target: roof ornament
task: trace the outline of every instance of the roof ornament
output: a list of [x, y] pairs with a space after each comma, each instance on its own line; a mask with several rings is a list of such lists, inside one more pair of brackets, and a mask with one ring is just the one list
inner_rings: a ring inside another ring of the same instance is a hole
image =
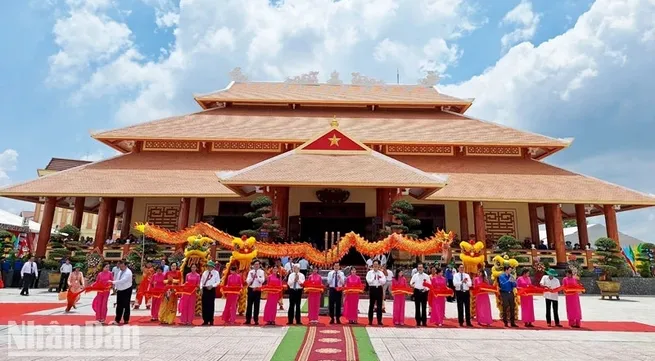
[[231, 81], [238, 82], [246, 82], [248, 81], [248, 77], [243, 73], [241, 68], [240, 67], [236, 67], [228, 73], [229, 77], [230, 77]]
[[335, 70], [330, 74], [330, 78], [328, 79], [327, 84], [334, 85], [342, 85], [343, 83], [343, 82], [339, 77], [339, 73]]
[[437, 85], [439, 83], [440, 79], [440, 78], [436, 71], [427, 71], [427, 73], [425, 77], [421, 79], [418, 80], [419, 84], [426, 86], [432, 87]]
[[339, 123], [337, 119], [336, 120], [336, 116], [333, 116], [333, 118], [330, 122], [330, 126], [333, 128], [337, 128], [339, 127]]

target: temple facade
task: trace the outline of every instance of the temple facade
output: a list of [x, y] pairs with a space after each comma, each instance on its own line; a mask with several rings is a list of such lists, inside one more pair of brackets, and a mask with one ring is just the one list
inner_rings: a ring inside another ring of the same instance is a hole
[[459, 239], [468, 239], [470, 235], [489, 244], [507, 233], [521, 240], [539, 241], [539, 224], [545, 224], [554, 260], [559, 264], [567, 263], [562, 220], [577, 219], [582, 247], [588, 244], [586, 217], [604, 215], [609, 237], [618, 240], [616, 213], [655, 205], [655, 197], [543, 163], [543, 159], [570, 146], [572, 139], [559, 139], [514, 129], [465, 115], [473, 100], [445, 96], [429, 85], [346, 85], [231, 82], [224, 90], [194, 97], [202, 111], [92, 134], [93, 138], [122, 153], [116, 157], [63, 170], [29, 181], [0, 189], [0, 196], [38, 203], [41, 226], [36, 255], [44, 256], [57, 207], [72, 210], [72, 223], [80, 228], [84, 212], [97, 214], [95, 246], [101, 249], [118, 216], [121, 221], [121, 237], [127, 237], [134, 222], [148, 222], [172, 229], [181, 229], [203, 220], [234, 235], [251, 225], [242, 215], [249, 210], [249, 202], [262, 194], [273, 199], [273, 208], [286, 238], [322, 244], [325, 232], [357, 232], [372, 240], [389, 216], [388, 211], [393, 201], [404, 198], [414, 205], [424, 236], [438, 229], [456, 232]]

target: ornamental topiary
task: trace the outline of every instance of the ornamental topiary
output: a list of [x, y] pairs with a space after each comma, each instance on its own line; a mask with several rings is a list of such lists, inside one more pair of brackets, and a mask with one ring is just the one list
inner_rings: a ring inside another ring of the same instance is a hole
[[510, 258], [514, 258], [517, 254], [516, 250], [520, 250], [522, 247], [522, 243], [515, 238], [511, 235], [504, 235], [499, 238], [495, 246], [500, 250], [500, 253], [506, 253]]
[[625, 277], [631, 275], [626, 261], [621, 252], [616, 242], [610, 238], [602, 237], [595, 241], [596, 252], [595, 253], [597, 257], [595, 261], [603, 272], [602, 274], [607, 281], [611, 281], [613, 277]]
[[390, 210], [388, 212], [393, 218], [391, 222], [387, 222], [386, 226], [390, 228], [394, 232], [404, 234], [406, 237], [416, 239], [422, 234], [421, 230], [416, 228], [421, 225], [420, 219], [413, 218], [412, 214], [413, 212], [413, 208], [412, 204], [404, 200], [399, 200], [392, 203]]
[[272, 211], [271, 207], [273, 204], [272, 200], [266, 196], [261, 196], [251, 202], [251, 208], [254, 210], [243, 215], [252, 221], [253, 225], [253, 229], [240, 231], [241, 236], [253, 237], [259, 240], [262, 238], [277, 239], [280, 225], [274, 222], [279, 218], [271, 215]]

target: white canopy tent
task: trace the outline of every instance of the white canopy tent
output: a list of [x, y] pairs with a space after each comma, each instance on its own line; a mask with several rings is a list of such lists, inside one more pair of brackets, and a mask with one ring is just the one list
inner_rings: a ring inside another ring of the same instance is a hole
[[[601, 224], [587, 224], [589, 243], [592, 248], [595, 241], [599, 238], [608, 236], [605, 225]], [[571, 242], [572, 246], [579, 244], [579, 238], [577, 226], [573, 227], [564, 228], [565, 242]], [[637, 245], [644, 242], [643, 241], [623, 233], [619, 232], [619, 242], [621, 246], [628, 246]], [[539, 233], [540, 237], [540, 241], [545, 245], [547, 237], [545, 226], [540, 225]]]
[[36, 222], [32, 221], [28, 221], [28, 227], [23, 223], [24, 221], [23, 217], [20, 216], [1, 209], [0, 210], [0, 229], [4, 229], [22, 232], [23, 233], [27, 233], [27, 229], [29, 229], [29, 233], [38, 233], [40, 229], [40, 224]]

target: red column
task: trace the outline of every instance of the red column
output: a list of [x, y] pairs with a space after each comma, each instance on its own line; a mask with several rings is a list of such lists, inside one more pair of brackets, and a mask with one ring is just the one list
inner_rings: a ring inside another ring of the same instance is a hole
[[43, 215], [41, 219], [38, 242], [36, 252], [36, 257], [45, 257], [47, 246], [51, 235], [51, 231], [53, 223], [56, 206], [56, 197], [47, 197], [44, 204]]
[[195, 217], [194, 218], [196, 223], [202, 222], [202, 221], [204, 214], [205, 202], [205, 198], [197, 198], [196, 201], [195, 213]]
[[84, 213], [85, 197], [76, 197], [75, 199], [73, 216], [72, 219], [72, 225], [78, 228], [79, 229], [81, 229], [82, 222]]
[[461, 241], [465, 241], [469, 239], [468, 223], [467, 202], [465, 201], [460, 201], [458, 202], [459, 206], [459, 210], [460, 232], [460, 239]]
[[545, 206], [544, 204], [544, 210], [546, 227], [547, 241], [547, 245], [549, 249], [554, 249], [554, 244], [553, 213], [550, 204], [546, 204]]
[[585, 251], [587, 245], [589, 244], [589, 240], [587, 224], [586, 215], [584, 204], [576, 204], [575, 206], [576, 220], [579, 240], [580, 248]]
[[278, 217], [278, 223], [282, 229], [285, 235], [288, 229], [288, 219], [289, 197], [289, 187], [275, 187], [273, 190], [274, 216]]
[[134, 198], [125, 198], [124, 201], [124, 207], [122, 217], [122, 225], [121, 229], [120, 238], [124, 239], [128, 237], [130, 233], [131, 228], [132, 216], [133, 204]]
[[115, 198], [108, 198], [108, 204], [109, 210], [107, 226], [105, 239], [113, 239], [113, 233], [115, 225], [116, 213], [117, 199]]
[[177, 228], [179, 229], [177, 230], [182, 230], [188, 227], [188, 222], [190, 210], [190, 206], [191, 200], [190, 198], [181, 198], [180, 203], [180, 209]]
[[552, 224], [552, 229], [555, 247], [556, 254], [556, 258], [558, 266], [566, 266], [566, 251], [564, 237], [562, 215], [560, 205], [556, 204], [549, 204], [548, 207], [551, 214]]
[[475, 233], [477, 240], [482, 242], [486, 244], [486, 228], [484, 216], [484, 210], [483, 206], [481, 202], [473, 202], [473, 206], [475, 229]]
[[616, 212], [613, 205], [603, 205], [603, 210], [605, 218], [607, 237], [615, 241], [620, 248], [620, 244]]
[[532, 203], [528, 204], [531, 238], [532, 243], [537, 247], [540, 243], [539, 229], [537, 213], [537, 205]]
[[102, 253], [106, 238], [106, 232], [109, 218], [110, 208], [110, 204], [111, 202], [109, 198], [102, 197], [100, 201], [99, 209], [94, 242], [94, 247], [99, 249]]

